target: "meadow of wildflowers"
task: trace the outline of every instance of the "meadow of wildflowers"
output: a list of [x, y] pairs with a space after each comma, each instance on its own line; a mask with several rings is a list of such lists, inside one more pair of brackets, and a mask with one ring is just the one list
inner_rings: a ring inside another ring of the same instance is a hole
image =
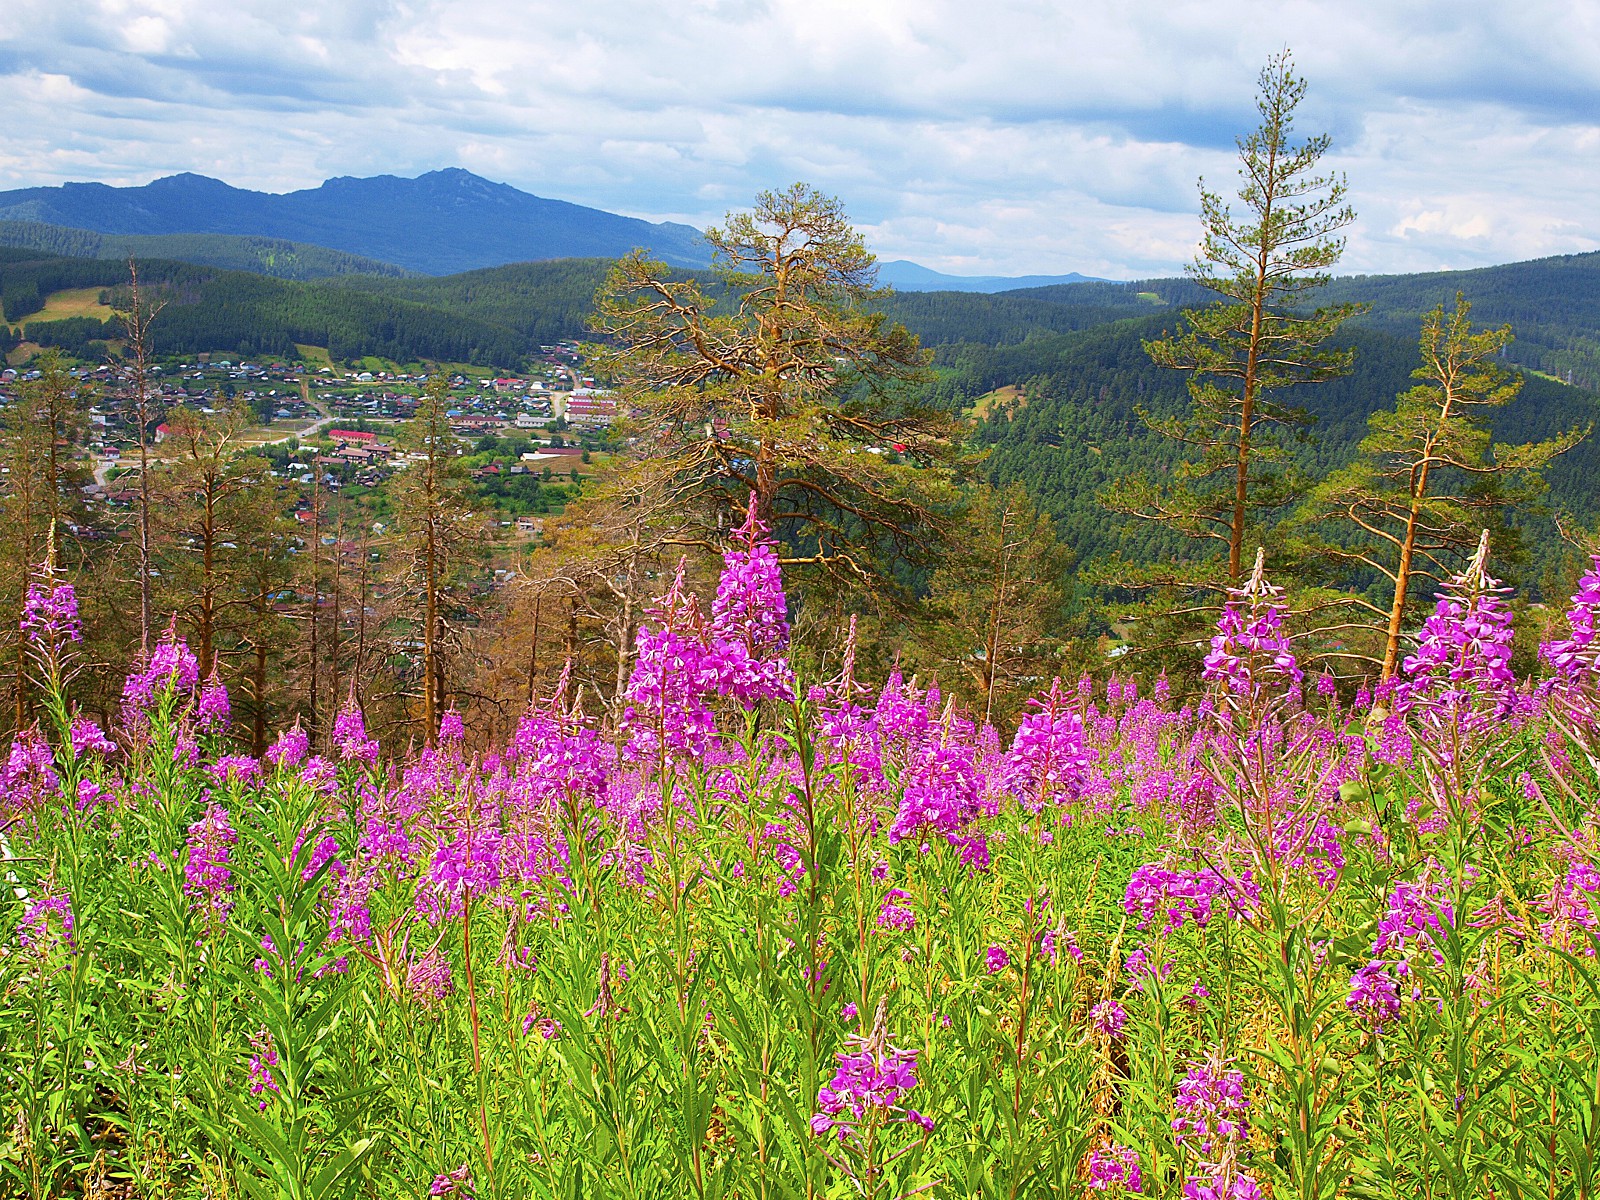
[[339, 715], [325, 756], [290, 728], [261, 762], [230, 750], [228, 696], [171, 634], [129, 675], [117, 727], [105, 730], [72, 707], [76, 610], [70, 589], [42, 570], [22, 622], [47, 700], [41, 722], [16, 738], [3, 769], [0, 999], [0, 1196], [175, 1197], [955, 1197], [1585, 1197], [1600, 1188], [1600, 825], [1596, 818], [1600, 560], [1572, 602], [1570, 637], [1545, 647], [1540, 682], [1512, 675], [1506, 598], [1479, 562], [1441, 596], [1397, 682], [1348, 703], [1328, 679], [1304, 672], [1260, 568], [1227, 607], [1205, 661], [1205, 697], [1174, 704], [1163, 681], [1046, 687], [1009, 740], [899, 676], [869, 692], [844, 640], [832, 679], [796, 679], [776, 554], [747, 524], [708, 609], [677, 579], [640, 635], [626, 714], [604, 728], [563, 685], [530, 709], [508, 746], [469, 756], [455, 715], [434, 748], [386, 763], [353, 702]]

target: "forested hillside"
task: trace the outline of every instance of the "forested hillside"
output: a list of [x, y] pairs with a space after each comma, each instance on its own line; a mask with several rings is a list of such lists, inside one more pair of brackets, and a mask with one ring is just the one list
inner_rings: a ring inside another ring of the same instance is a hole
[[[1512, 324], [1517, 336], [1506, 356], [1513, 362], [1564, 377], [1570, 370], [1573, 382], [1600, 388], [1600, 252], [1527, 261], [1473, 270], [1386, 276], [1344, 276], [1335, 279], [1318, 299], [1321, 304], [1368, 303], [1371, 311], [1355, 319], [1356, 324], [1412, 337], [1419, 314], [1462, 293], [1473, 306], [1475, 318], [1484, 325]], [[1028, 313], [1028, 301], [1070, 306], [1099, 305], [1132, 309], [1158, 301], [1162, 306], [1179, 307], [1204, 304], [1211, 298], [1188, 279], [1145, 280], [1126, 284], [1085, 283], [1022, 290], [995, 297], [1018, 305], [1017, 313]], [[1021, 340], [1031, 318], [1020, 318], [1010, 337], [972, 340]]]
[[443, 277], [418, 277], [396, 280], [356, 276], [330, 281], [330, 285], [353, 292], [404, 300], [513, 331], [531, 345], [544, 344], [583, 336], [595, 293], [605, 276], [610, 259], [561, 259], [482, 269]]
[[[236, 351], [243, 354], [293, 356], [296, 343], [322, 346], [336, 359], [371, 354], [403, 361], [430, 359], [511, 366], [526, 355], [527, 341], [512, 331], [462, 313], [446, 312], [386, 294], [332, 288], [164, 260], [141, 262], [141, 278], [155, 299], [165, 303], [152, 328], [153, 343], [162, 352]], [[115, 320], [81, 316], [63, 320], [29, 321], [55, 292], [100, 287], [111, 302], [128, 280], [126, 264], [115, 260], [21, 255], [0, 261], [0, 307], [7, 323], [21, 327], [25, 340], [91, 356], [90, 344], [116, 338], [121, 331]]]
[[[1141, 345], [1172, 324], [1171, 313], [1123, 321], [1080, 333], [1038, 336], [1011, 346], [949, 345], [937, 350], [939, 379], [928, 390], [937, 403], [961, 406], [1000, 387], [1017, 387], [1019, 396], [1001, 398], [976, 430], [976, 441], [990, 452], [983, 471], [995, 483], [1023, 482], [1053, 517], [1062, 536], [1084, 561], [1119, 550], [1138, 561], [1182, 553], [1184, 540], [1166, 530], [1111, 515], [1096, 502], [1099, 491], [1118, 477], [1139, 473], [1165, 474], [1178, 460], [1180, 446], [1147, 430], [1135, 411], [1142, 406], [1158, 416], [1178, 412], [1187, 401], [1183, 376], [1154, 366]], [[1417, 360], [1414, 323], [1410, 337], [1370, 328], [1353, 330], [1341, 341], [1356, 351], [1350, 376], [1288, 394], [1316, 418], [1294, 450], [1295, 464], [1314, 479], [1349, 460], [1372, 412], [1391, 405], [1397, 393], [1408, 387]], [[1591, 392], [1531, 375], [1519, 399], [1497, 413], [1493, 425], [1496, 441], [1519, 442], [1543, 438], [1600, 417], [1600, 406]], [[1600, 484], [1600, 442], [1589, 439], [1548, 470], [1551, 503], [1588, 520], [1600, 512], [1595, 493]], [[1530, 538], [1537, 543], [1549, 537], [1550, 525], [1530, 523]]]
[[306, 280], [353, 274], [399, 277], [410, 273], [389, 263], [324, 247], [275, 238], [218, 234], [127, 235], [109, 234], [30, 221], [0, 220], [0, 245], [66, 256], [126, 260], [131, 257], [176, 260], [198, 265], [253, 272], [283, 279]]
[[[995, 483], [1024, 482], [1038, 497], [1082, 562], [1120, 549], [1139, 560], [1182, 551], [1173, 535], [1111, 517], [1095, 500], [1102, 486], [1127, 473], [1168, 471], [1177, 458], [1174, 443], [1150, 433], [1136, 415], [1139, 405], [1159, 414], [1179, 411], [1184, 402], [1184, 379], [1151, 363], [1140, 343], [1176, 326], [1181, 306], [1204, 302], [1204, 293], [1185, 279], [1122, 284], [1084, 283], [998, 294], [895, 293], [882, 302], [886, 312], [935, 348], [936, 377], [920, 393], [924, 402], [958, 413], [997, 389], [1016, 389], [984, 403], [975, 437], [990, 453], [983, 470]], [[584, 335], [593, 296], [608, 267], [604, 259], [569, 259], [484, 269], [453, 276], [398, 278], [354, 274], [308, 284], [172, 261], [146, 261], [142, 276], [167, 302], [154, 327], [159, 348], [182, 352], [216, 350], [291, 356], [296, 343], [325, 346], [336, 360], [371, 354], [403, 361], [434, 359], [511, 366], [540, 345]], [[1339, 279], [1327, 298], [1369, 300], [1373, 309], [1352, 325], [1346, 339], [1356, 352], [1351, 376], [1307, 390], [1304, 401], [1316, 419], [1296, 449], [1297, 464], [1313, 479], [1347, 461], [1365, 431], [1365, 419], [1408, 385], [1420, 312], [1461, 288], [1484, 323], [1511, 321], [1517, 333], [1507, 359], [1550, 372], [1571, 370], [1576, 383], [1600, 377], [1600, 255], [1584, 255], [1460, 273]], [[88, 317], [30, 323], [52, 293], [98, 286], [111, 298], [125, 281], [126, 265], [114, 260], [60, 257], [13, 249], [0, 252], [0, 304], [23, 338], [81, 353], [118, 333], [114, 323]], [[1506, 441], [1530, 440], [1594, 419], [1597, 409], [1591, 393], [1530, 375], [1521, 398], [1498, 415], [1495, 436]], [[1600, 439], [1560, 459], [1548, 473], [1552, 504], [1587, 518], [1600, 510], [1592, 497], [1600, 480]], [[1529, 522], [1535, 542], [1548, 535], [1549, 523]]]

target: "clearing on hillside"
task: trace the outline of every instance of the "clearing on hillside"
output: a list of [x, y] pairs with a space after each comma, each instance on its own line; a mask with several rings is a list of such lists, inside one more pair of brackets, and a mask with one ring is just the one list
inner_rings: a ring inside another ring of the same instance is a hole
[[61, 320], [78, 317], [91, 317], [98, 320], [106, 320], [113, 317], [114, 312], [110, 305], [101, 302], [101, 297], [107, 289], [99, 287], [90, 287], [55, 292], [48, 297], [43, 308], [37, 312], [25, 315], [15, 324], [22, 325]]
[[1007, 385], [977, 397], [972, 401], [971, 416], [975, 419], [981, 420], [986, 418], [998, 407], [1011, 405], [1015, 402], [1019, 406], [1026, 405], [1026, 395], [1021, 385]]
[[333, 366], [326, 347], [296, 343], [295, 348], [303, 361], [313, 368], [329, 367]]

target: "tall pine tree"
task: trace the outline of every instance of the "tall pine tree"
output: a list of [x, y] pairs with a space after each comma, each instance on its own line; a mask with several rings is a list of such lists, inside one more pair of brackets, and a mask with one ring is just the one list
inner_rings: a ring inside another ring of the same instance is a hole
[[1338, 328], [1360, 306], [1349, 304], [1307, 311], [1308, 298], [1326, 283], [1345, 246], [1341, 231], [1354, 220], [1343, 177], [1318, 171], [1330, 143], [1326, 134], [1295, 141], [1294, 116], [1307, 90], [1287, 50], [1269, 60], [1258, 80], [1259, 127], [1238, 142], [1241, 216], [1201, 181], [1202, 244], [1188, 276], [1218, 297], [1213, 305], [1184, 312], [1184, 328], [1144, 347], [1155, 363], [1188, 373], [1189, 413], [1165, 419], [1141, 412], [1149, 427], [1187, 446], [1189, 458], [1164, 487], [1149, 479], [1131, 479], [1107, 492], [1105, 502], [1116, 511], [1174, 528], [1188, 537], [1217, 544], [1217, 553], [1200, 556], [1176, 572], [1164, 567], [1128, 582], [1177, 582], [1209, 588], [1240, 583], [1245, 553], [1257, 516], [1281, 507], [1287, 498], [1281, 433], [1306, 421], [1305, 413], [1285, 403], [1280, 393], [1292, 386], [1332, 379], [1350, 369], [1351, 353], [1324, 346]]

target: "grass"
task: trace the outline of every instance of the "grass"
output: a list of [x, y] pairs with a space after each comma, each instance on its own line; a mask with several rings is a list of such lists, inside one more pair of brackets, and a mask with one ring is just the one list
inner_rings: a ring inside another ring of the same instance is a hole
[[277, 443], [288, 437], [301, 435], [316, 423], [316, 419], [309, 420], [295, 419], [291, 420], [274, 421], [268, 426], [252, 428], [243, 432], [238, 439], [242, 445], [259, 445]]
[[78, 317], [91, 317], [98, 320], [105, 320], [112, 317], [114, 311], [110, 305], [102, 303], [100, 299], [106, 289], [98, 287], [92, 287], [55, 292], [51, 294], [40, 311], [25, 316], [20, 323], [28, 324], [63, 320]]
[[1014, 402], [1026, 404], [1026, 397], [1020, 385], [1007, 385], [984, 394], [974, 399], [971, 410], [972, 417], [979, 420], [987, 418], [997, 407], [1009, 405]]

